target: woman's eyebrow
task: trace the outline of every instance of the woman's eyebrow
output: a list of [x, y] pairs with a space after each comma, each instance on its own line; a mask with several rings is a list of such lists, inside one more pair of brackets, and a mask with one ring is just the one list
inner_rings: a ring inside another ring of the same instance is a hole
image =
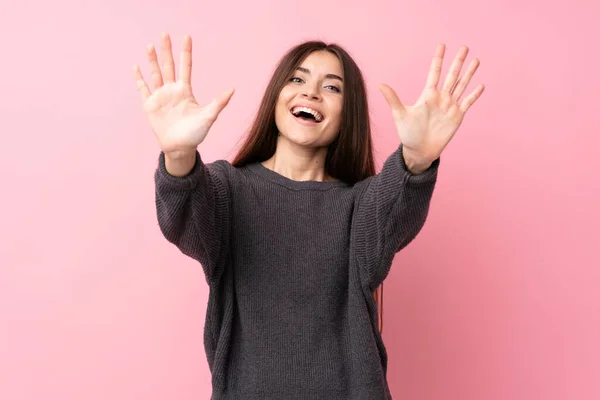
[[[339, 76], [335, 74], [326, 74], [325, 77], [328, 78], [332, 79], [336, 79], [342, 82], [343, 84], [343, 79]], [[310, 75], [311, 73], [312, 72], [308, 69], [304, 67], [297, 67], [296, 69], [302, 72], [306, 73]]]

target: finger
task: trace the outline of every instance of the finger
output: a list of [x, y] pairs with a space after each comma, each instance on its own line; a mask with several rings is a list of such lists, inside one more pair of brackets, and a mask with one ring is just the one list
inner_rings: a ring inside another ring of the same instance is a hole
[[464, 99], [463, 100], [460, 105], [460, 110], [465, 114], [468, 110], [482, 94], [485, 88], [484, 85], [478, 85], [478, 87], [468, 96]]
[[445, 44], [438, 44], [436, 49], [436, 53], [431, 63], [429, 72], [426, 83], [426, 89], [433, 89], [437, 88], [441, 72], [445, 50]]
[[392, 88], [385, 84], [381, 83], [379, 86], [381, 92], [388, 103], [391, 109], [394, 116], [403, 117], [405, 113], [405, 108], [395, 92]]
[[192, 55], [192, 40], [190, 36], [186, 35], [183, 42], [183, 47], [180, 58], [180, 70], [179, 77], [184, 83], [191, 84]]
[[467, 46], [461, 46], [460, 50], [455, 58], [452, 63], [443, 85], [442, 88], [443, 91], [450, 92], [455, 85], [457, 81], [465, 59], [467, 55], [469, 50]]
[[147, 54], [150, 65], [150, 79], [152, 87], [155, 90], [159, 88], [163, 85], [163, 79], [160, 67], [158, 61], [156, 51], [153, 45], [149, 44], [147, 48]]
[[172, 46], [170, 37], [168, 33], [163, 33], [161, 43], [162, 69], [162, 74], [164, 83], [171, 83], [175, 82], [175, 68], [173, 56], [172, 51]]
[[452, 97], [456, 102], [461, 97], [471, 80], [473, 76], [480, 64], [479, 60], [475, 59], [470, 63], [469, 67], [464, 75], [460, 78], [455, 87], [452, 91]]
[[219, 95], [210, 103], [209, 107], [211, 107], [215, 113], [215, 118], [222, 111], [229, 102], [234, 93], [235, 89], [234, 88], [230, 88]]
[[142, 101], [146, 101], [151, 94], [151, 92], [143, 77], [140, 69], [138, 65], [134, 65], [133, 70], [133, 79], [135, 80], [137, 88], [142, 98]]

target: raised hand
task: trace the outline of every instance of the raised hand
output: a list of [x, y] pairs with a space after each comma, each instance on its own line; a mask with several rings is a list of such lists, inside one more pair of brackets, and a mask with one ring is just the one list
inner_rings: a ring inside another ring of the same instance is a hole
[[142, 98], [144, 109], [148, 116], [152, 129], [158, 140], [160, 147], [166, 155], [176, 158], [188, 156], [195, 153], [199, 144], [203, 141], [219, 114], [228, 103], [234, 91], [230, 89], [220, 94], [210, 103], [204, 106], [198, 104], [192, 92], [191, 81], [192, 57], [192, 38], [188, 35], [184, 36], [179, 68], [179, 79], [176, 80], [174, 63], [170, 36], [163, 32], [161, 39], [161, 45], [162, 71], [153, 45], [148, 45], [147, 54], [151, 71], [151, 85], [153, 92], [144, 79], [138, 65], [133, 66], [133, 76]]
[[442, 152], [454, 136], [462, 122], [465, 114], [482, 93], [484, 89], [484, 85], [480, 85], [461, 101], [461, 97], [479, 65], [479, 59], [473, 60], [463, 76], [459, 78], [462, 67], [468, 53], [468, 47], [462, 46], [454, 60], [442, 86], [439, 90], [438, 83], [440, 77], [445, 49], [445, 44], [439, 44], [431, 64], [425, 87], [416, 103], [411, 106], [404, 106], [392, 88], [384, 84], [380, 84], [380, 89], [391, 109], [398, 134], [403, 145], [403, 151], [407, 165], [412, 164], [416, 172], [421, 172], [440, 156]]

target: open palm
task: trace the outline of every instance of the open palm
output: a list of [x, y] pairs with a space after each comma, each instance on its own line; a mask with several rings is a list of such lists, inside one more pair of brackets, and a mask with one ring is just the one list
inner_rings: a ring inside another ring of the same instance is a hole
[[142, 76], [139, 66], [134, 66], [133, 76], [143, 101], [143, 106], [161, 148], [166, 153], [188, 153], [195, 152], [197, 147], [205, 138], [210, 128], [233, 94], [233, 89], [226, 90], [207, 105], [203, 106], [199, 105], [193, 95], [191, 84], [192, 50], [192, 41], [190, 36], [186, 35], [183, 42], [183, 49], [180, 57], [179, 80], [175, 79], [175, 69], [170, 38], [165, 32], [161, 38], [162, 61], [162, 71], [159, 65], [156, 52], [153, 46], [149, 45], [147, 51], [148, 59], [150, 63], [152, 91]]
[[435, 57], [432, 61], [426, 84], [417, 102], [411, 106], [404, 106], [392, 88], [384, 84], [379, 85], [382, 93], [390, 106], [399, 137], [406, 152], [422, 160], [433, 161], [439, 157], [444, 149], [452, 139], [462, 122], [467, 111], [480, 96], [484, 89], [484, 85], [479, 85], [470, 95], [461, 100], [462, 95], [479, 65], [479, 61], [475, 59], [471, 63], [465, 74], [459, 79], [459, 75], [468, 52], [468, 48], [463, 46], [454, 60], [441, 89], [437, 89], [442, 67], [445, 49], [445, 45], [440, 44], [437, 48]]

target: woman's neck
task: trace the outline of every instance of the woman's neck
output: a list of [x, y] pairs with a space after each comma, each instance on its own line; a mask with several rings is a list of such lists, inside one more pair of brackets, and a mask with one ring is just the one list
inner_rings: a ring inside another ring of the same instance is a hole
[[279, 135], [276, 151], [272, 157], [262, 162], [263, 166], [289, 179], [297, 181], [335, 181], [335, 179], [327, 175], [325, 168], [325, 162], [327, 154], [327, 147], [314, 147], [302, 146], [291, 142]]

